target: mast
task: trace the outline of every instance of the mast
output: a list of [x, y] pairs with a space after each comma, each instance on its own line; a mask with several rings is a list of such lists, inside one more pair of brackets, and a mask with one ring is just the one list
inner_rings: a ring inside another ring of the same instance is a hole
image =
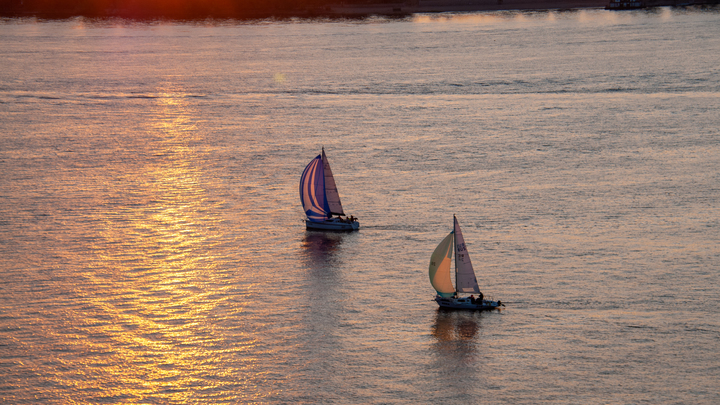
[[[457, 239], [455, 237], [454, 240], [453, 247], [455, 259], [454, 263], [455, 265], [455, 287], [456, 295], [457, 295], [459, 283], [458, 285], [458, 268], [457, 247], [456, 243]], [[454, 213], [453, 218], [453, 233], [454, 233], [456, 218]]]

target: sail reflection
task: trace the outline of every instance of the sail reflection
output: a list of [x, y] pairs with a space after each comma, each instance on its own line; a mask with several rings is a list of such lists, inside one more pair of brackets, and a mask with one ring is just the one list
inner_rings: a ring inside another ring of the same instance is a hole
[[467, 341], [472, 340], [476, 337], [480, 328], [479, 324], [481, 315], [481, 312], [473, 311], [458, 311], [438, 309], [432, 334], [440, 342]]
[[484, 375], [483, 367], [480, 351], [482, 344], [479, 340], [482, 314], [476, 311], [458, 311], [438, 309], [436, 315], [436, 319], [431, 331], [434, 341], [430, 346], [435, 358], [431, 368], [434, 372], [437, 384], [461, 397], [471, 398], [476, 396], [473, 391], [479, 386], [483, 385]]
[[454, 364], [466, 364], [472, 361], [477, 353], [477, 337], [480, 330], [481, 313], [476, 311], [458, 311], [438, 309], [436, 315], [435, 323], [432, 328], [432, 335], [435, 339], [434, 348], [442, 358], [451, 358]]
[[337, 264], [336, 261], [338, 260], [337, 253], [344, 240], [348, 235], [343, 233], [306, 231], [301, 244], [302, 255], [306, 260], [309, 267], [315, 269], [323, 268]]
[[327, 312], [327, 300], [335, 300], [336, 305], [343, 305], [341, 301], [342, 295], [339, 290], [341, 283], [342, 273], [339, 269], [343, 266], [339, 252], [344, 240], [348, 235], [344, 233], [306, 231], [301, 244], [301, 256], [304, 260], [307, 269], [306, 290], [302, 292], [311, 306], [309, 317], [317, 322], [316, 316], [330, 316]]

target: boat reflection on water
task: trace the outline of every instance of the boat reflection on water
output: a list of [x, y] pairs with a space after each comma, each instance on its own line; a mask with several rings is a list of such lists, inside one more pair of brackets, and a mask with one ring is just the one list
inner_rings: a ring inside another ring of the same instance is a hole
[[484, 368], [480, 359], [482, 344], [478, 341], [481, 334], [482, 311], [454, 311], [442, 309], [437, 309], [435, 321], [431, 328], [432, 340], [430, 346], [434, 359], [430, 366], [433, 371], [433, 380], [438, 389], [448, 390], [460, 398], [470, 398], [477, 397], [475, 390], [483, 386], [484, 377], [478, 372]]
[[446, 343], [468, 341], [473, 340], [477, 335], [480, 329], [480, 317], [482, 316], [480, 312], [472, 312], [438, 309], [436, 316], [436, 320], [431, 334], [436, 338], [438, 343]]
[[475, 402], [471, 399], [483, 397], [490, 390], [496, 390], [502, 387], [503, 373], [498, 373], [498, 367], [502, 362], [490, 348], [501, 343], [494, 330], [497, 325], [497, 312], [451, 310], [439, 308], [435, 315], [435, 321], [430, 330], [432, 336], [429, 347], [433, 360], [429, 365], [432, 375], [433, 389], [452, 393], [458, 403]]
[[343, 258], [341, 247], [347, 234], [316, 231], [306, 231], [300, 242], [300, 256], [305, 269], [298, 281], [293, 305], [297, 308], [294, 317], [297, 323], [298, 340], [293, 350], [304, 353], [306, 361], [300, 371], [302, 375], [299, 379], [312, 386], [320, 387], [327, 382], [328, 378], [334, 379], [333, 373], [328, 373], [328, 369], [340, 368], [340, 366], [331, 366], [333, 357], [330, 353], [344, 353], [348, 350], [338, 331], [348, 310], [345, 303], [346, 295], [343, 286]]
[[338, 259], [336, 254], [342, 244], [344, 239], [348, 235], [345, 233], [339, 233], [316, 231], [306, 231], [301, 244], [302, 255], [304, 256], [309, 267], [314, 270], [319, 270], [326, 267], [330, 267], [337, 264], [336, 262]]
[[[344, 266], [340, 249], [347, 234], [326, 232], [307, 231], [301, 241], [300, 252], [305, 269], [305, 280], [299, 288], [304, 289], [300, 293], [304, 298], [305, 302], [310, 305], [309, 312], [326, 313], [327, 301], [339, 300], [342, 294], [339, 290], [340, 280], [343, 273], [339, 270]], [[310, 314], [311, 319], [317, 314]]]

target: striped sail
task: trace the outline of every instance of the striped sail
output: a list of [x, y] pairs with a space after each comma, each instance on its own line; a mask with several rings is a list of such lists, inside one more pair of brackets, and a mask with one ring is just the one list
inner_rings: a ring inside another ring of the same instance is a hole
[[300, 196], [303, 207], [308, 220], [315, 222], [321, 222], [330, 217], [330, 210], [325, 192], [325, 179], [322, 156], [318, 154], [307, 166], [302, 174], [300, 182]]
[[450, 232], [439, 244], [431, 256], [429, 267], [429, 275], [431, 284], [438, 294], [444, 297], [449, 297], [453, 296], [455, 292], [451, 280], [450, 271], [452, 254], [453, 238], [453, 232]]
[[456, 288], [457, 292], [468, 293], [479, 293], [480, 291], [470, 258], [464, 240], [464, 239], [458, 222], [454, 215], [455, 248], [456, 272]]
[[343, 209], [334, 179], [333, 174], [323, 148], [322, 151], [322, 158], [324, 171], [325, 189], [325, 193], [330, 211], [331, 214], [338, 215], [345, 215]]

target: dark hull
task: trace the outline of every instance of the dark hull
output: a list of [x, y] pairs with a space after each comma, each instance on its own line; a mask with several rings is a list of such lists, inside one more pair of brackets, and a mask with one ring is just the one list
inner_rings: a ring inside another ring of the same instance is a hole
[[359, 222], [355, 221], [349, 222], [334, 218], [323, 222], [315, 222], [306, 220], [306, 225], [307, 229], [318, 230], [343, 231], [353, 231], [359, 229]]
[[445, 309], [472, 310], [490, 310], [497, 309], [504, 305], [500, 301], [484, 300], [477, 300], [473, 303], [470, 298], [447, 298], [436, 296], [435, 300], [438, 304], [440, 308]]

